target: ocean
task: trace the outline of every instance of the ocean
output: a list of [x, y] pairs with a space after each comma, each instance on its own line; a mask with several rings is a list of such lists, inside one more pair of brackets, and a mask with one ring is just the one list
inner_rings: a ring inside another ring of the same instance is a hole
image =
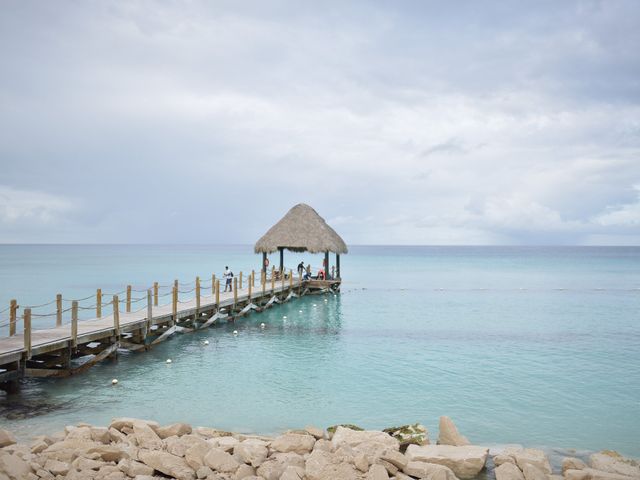
[[[148, 418], [164, 423], [179, 421], [237, 431], [269, 434], [313, 424], [324, 427], [343, 422], [377, 429], [420, 421], [436, 439], [439, 415], [452, 416], [461, 432], [477, 444], [518, 444], [585, 451], [607, 448], [640, 458], [640, 247], [432, 247], [354, 246], [341, 258], [342, 290], [338, 295], [308, 296], [248, 317], [192, 334], [179, 335], [144, 354], [120, 353], [116, 361], [105, 361], [83, 374], [65, 379], [26, 380], [18, 394], [0, 397], [0, 426], [15, 431], [22, 439], [82, 421], [100, 425], [117, 416]], [[16, 297], [21, 306], [47, 304], [60, 292], [67, 299], [88, 297], [99, 287], [106, 293], [121, 291], [128, 283], [141, 290], [154, 283], [193, 282], [197, 274], [205, 279], [229, 266], [236, 272], [260, 268], [260, 258], [250, 246], [66, 245], [1, 245], [0, 250], [0, 312]], [[319, 268], [323, 257], [285, 252], [285, 263], [292, 269], [302, 260]], [[53, 317], [36, 317], [34, 327], [50, 326]], [[45, 315], [51, 305], [36, 309]], [[0, 324], [6, 320], [6, 312], [0, 314]]]

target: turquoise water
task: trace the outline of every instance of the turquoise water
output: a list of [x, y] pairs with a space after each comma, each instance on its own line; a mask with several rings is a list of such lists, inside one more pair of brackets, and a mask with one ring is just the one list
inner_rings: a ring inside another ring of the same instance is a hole
[[[25, 436], [54, 430], [81, 420], [104, 425], [113, 416], [145, 417], [163, 422], [180, 421], [241, 431], [271, 433], [312, 423], [321, 426], [344, 422], [375, 428], [420, 421], [436, 435], [438, 415], [451, 415], [461, 430], [476, 443], [507, 443], [593, 450], [607, 448], [640, 457], [640, 248], [398, 247], [355, 247], [341, 259], [344, 282], [341, 295], [307, 297], [237, 321], [236, 325], [220, 325], [202, 332], [178, 336], [145, 354], [121, 354], [116, 362], [105, 362], [82, 375], [62, 380], [28, 380], [19, 395], [0, 397], [0, 424]], [[137, 287], [220, 273], [227, 263], [236, 271], [258, 268], [260, 258], [247, 246], [0, 246], [0, 306], [17, 297], [22, 305], [45, 303], [61, 292], [67, 298], [90, 296], [96, 287], [119, 292], [128, 282]], [[302, 259], [311, 258], [318, 267], [322, 258], [287, 254], [287, 265], [294, 266]], [[121, 381], [115, 388], [109, 384], [113, 377]], [[51, 319], [39, 318], [43, 326]]]

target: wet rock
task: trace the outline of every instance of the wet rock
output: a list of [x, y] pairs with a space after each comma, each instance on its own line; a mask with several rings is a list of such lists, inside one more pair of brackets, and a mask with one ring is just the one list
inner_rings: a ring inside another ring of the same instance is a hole
[[538, 468], [548, 475], [552, 473], [550, 464], [545, 454], [542, 450], [534, 449], [520, 449], [508, 448], [504, 450], [503, 454], [513, 457], [518, 467], [522, 470], [526, 464], [530, 464]]
[[192, 427], [185, 423], [175, 423], [170, 425], [164, 426], [157, 428], [156, 433], [162, 440], [171, 436], [180, 436], [192, 433]]
[[270, 445], [273, 450], [284, 453], [291, 452], [302, 454], [308, 453], [312, 451], [316, 441], [314, 437], [306, 434], [287, 433], [276, 437]]
[[340, 424], [338, 425], [334, 425], [327, 428], [328, 439], [331, 440], [338, 427], [341, 427], [349, 429], [355, 431], [363, 431], [364, 429], [356, 425], [350, 424]]
[[8, 430], [0, 429], [0, 448], [2, 448], [11, 445], [16, 444], [16, 439], [14, 435], [9, 431]]
[[409, 445], [405, 454], [409, 461], [419, 461], [447, 466], [461, 479], [471, 479], [478, 475], [480, 471], [484, 468], [488, 454], [488, 449], [484, 447], [474, 446], [425, 445], [425, 446]]
[[640, 478], [640, 465], [635, 461], [626, 458], [614, 451], [603, 451], [590, 456], [589, 461], [591, 468], [600, 471], [630, 476], [636, 478]]
[[497, 467], [505, 463], [511, 463], [515, 465], [515, 459], [509, 455], [498, 454], [500, 455], [495, 455], [493, 458], [494, 465]]
[[409, 461], [403, 470], [404, 473], [411, 476], [423, 479], [446, 480], [457, 480], [457, 478], [452, 470], [446, 466], [442, 465], [419, 461]]
[[441, 416], [439, 420], [439, 434], [437, 444], [444, 445], [463, 446], [470, 445], [469, 440], [458, 432], [457, 428], [451, 418], [446, 416]]
[[402, 450], [406, 449], [407, 446], [411, 444], [418, 445], [426, 445], [430, 443], [428, 433], [426, 427], [418, 423], [414, 424], [388, 428], [382, 431], [396, 439], [399, 443]]
[[159, 451], [141, 450], [139, 453], [140, 460], [148, 466], [166, 475], [174, 477], [180, 480], [195, 480], [195, 473], [191, 467], [186, 462], [183, 458], [171, 454], [167, 452]]
[[581, 470], [587, 468], [587, 465], [581, 460], [577, 458], [573, 457], [565, 457], [562, 462], [562, 473], [564, 474], [566, 470]]
[[317, 439], [323, 439], [324, 437], [324, 431], [321, 429], [317, 427], [313, 426], [306, 426], [304, 430], [305, 430], [305, 432]]
[[494, 470], [496, 480], [525, 480], [524, 476], [521, 470], [515, 464], [507, 462], [501, 465]]
[[626, 475], [598, 470], [590, 468], [586, 468], [581, 470], [575, 470], [571, 469], [566, 471], [564, 475], [564, 480], [627, 480], [638, 479], [639, 477], [635, 476], [631, 477]]

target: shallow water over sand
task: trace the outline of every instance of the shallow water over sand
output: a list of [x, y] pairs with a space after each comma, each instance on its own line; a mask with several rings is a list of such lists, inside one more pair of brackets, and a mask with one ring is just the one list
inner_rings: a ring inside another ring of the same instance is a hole
[[[53, 430], [80, 420], [102, 425], [115, 415], [151, 418], [161, 422], [182, 421], [240, 431], [270, 433], [311, 423], [323, 426], [345, 422], [378, 428], [420, 420], [435, 433], [439, 414], [453, 417], [461, 431], [477, 443], [516, 443], [585, 449], [609, 448], [640, 457], [640, 341], [640, 249], [626, 248], [356, 247], [341, 260], [345, 281], [341, 295], [307, 297], [237, 321], [236, 325], [220, 325], [205, 331], [176, 337], [145, 354], [121, 354], [116, 362], [105, 362], [82, 375], [62, 380], [28, 381], [19, 395], [0, 399], [0, 424], [24, 436]], [[50, 246], [0, 247], [2, 305], [15, 294], [23, 305], [46, 302], [60, 290], [68, 297], [90, 295], [97, 286], [119, 290], [127, 283], [139, 285], [205, 276], [231, 263], [236, 272], [257, 267], [259, 260], [248, 247]], [[306, 257], [290, 254], [291, 265]], [[110, 383], [113, 377], [121, 381], [113, 388]]]

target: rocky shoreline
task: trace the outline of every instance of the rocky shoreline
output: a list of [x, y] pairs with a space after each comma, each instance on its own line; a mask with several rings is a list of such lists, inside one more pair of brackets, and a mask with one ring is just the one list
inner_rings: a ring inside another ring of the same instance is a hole
[[54, 435], [36, 437], [30, 445], [18, 444], [10, 432], [0, 429], [0, 480], [125, 480], [196, 479], [219, 480], [404, 480], [422, 479], [433, 480], [469, 480], [480, 477], [501, 480], [623, 480], [640, 479], [640, 463], [611, 451], [592, 454], [587, 462], [570, 456], [563, 460], [561, 469], [554, 472], [544, 451], [513, 446], [495, 450], [473, 444], [458, 431], [452, 420], [441, 416], [437, 441], [432, 444], [426, 428], [418, 424], [376, 431], [365, 431], [354, 425], [337, 425], [324, 430], [314, 427], [308, 427], [273, 437], [239, 434], [179, 423], [164, 426], [152, 421], [128, 418], [115, 418], [107, 428], [83, 424], [69, 426]]

